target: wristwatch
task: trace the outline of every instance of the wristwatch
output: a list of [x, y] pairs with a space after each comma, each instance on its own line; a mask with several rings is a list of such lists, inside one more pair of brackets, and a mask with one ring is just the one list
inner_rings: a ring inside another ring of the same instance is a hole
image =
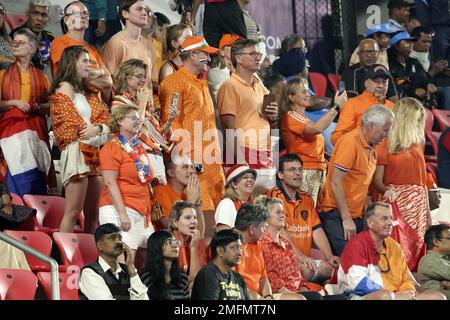
[[333, 109], [338, 113], [340, 112], [341, 108], [341, 106], [335, 104], [332, 108]]

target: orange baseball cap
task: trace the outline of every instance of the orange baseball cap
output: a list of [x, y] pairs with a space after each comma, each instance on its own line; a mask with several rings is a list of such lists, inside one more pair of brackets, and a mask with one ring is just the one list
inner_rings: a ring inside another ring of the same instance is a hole
[[200, 50], [210, 54], [217, 54], [219, 51], [219, 49], [209, 46], [205, 39], [205, 38], [197, 36], [193, 36], [188, 38], [182, 43], [182, 51]]
[[234, 42], [240, 39], [242, 39], [242, 37], [232, 34], [224, 34], [221, 39], [219, 43], [219, 48], [221, 49], [226, 46], [230, 46], [234, 44]]

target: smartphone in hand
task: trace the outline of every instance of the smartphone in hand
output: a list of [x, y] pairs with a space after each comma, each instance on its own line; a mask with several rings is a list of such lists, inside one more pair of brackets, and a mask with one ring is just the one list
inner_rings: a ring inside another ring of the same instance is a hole
[[266, 107], [271, 104], [271, 103], [276, 101], [276, 96], [270, 93], [268, 94], [266, 94], [263, 99], [263, 103], [260, 111], [261, 115], [266, 116], [267, 116], [267, 113], [265, 111]]
[[178, 106], [179, 94], [180, 93], [177, 92], [173, 93], [172, 100], [172, 105], [175, 106], [177, 113], [178, 111]]
[[345, 85], [344, 81], [340, 80], [339, 83], [338, 87], [339, 95], [342, 94], [343, 91], [345, 91]]

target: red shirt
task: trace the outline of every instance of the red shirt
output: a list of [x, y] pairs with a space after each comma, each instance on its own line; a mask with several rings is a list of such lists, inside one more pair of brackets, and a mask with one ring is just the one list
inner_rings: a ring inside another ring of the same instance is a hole
[[284, 287], [294, 292], [298, 292], [303, 285], [303, 278], [300, 271], [300, 267], [294, 251], [289, 242], [280, 236], [281, 245], [271, 237], [268, 231], [265, 231], [261, 240], [263, 254], [268, 278], [274, 293], [278, 292], [280, 288]]

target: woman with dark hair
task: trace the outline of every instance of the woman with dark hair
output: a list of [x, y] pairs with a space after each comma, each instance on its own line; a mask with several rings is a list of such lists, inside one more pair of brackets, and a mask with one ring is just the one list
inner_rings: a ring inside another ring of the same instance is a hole
[[72, 46], [65, 49], [62, 55], [57, 74], [50, 92], [51, 107], [50, 112], [55, 139], [61, 151], [61, 177], [65, 190], [66, 204], [64, 214], [60, 227], [60, 232], [72, 232], [79, 215], [82, 209], [86, 218], [85, 233], [94, 233], [98, 223], [98, 206], [102, 184], [99, 168], [99, 155], [100, 147], [106, 142], [109, 129], [106, 125], [109, 118], [108, 110], [100, 99], [99, 94], [91, 89], [88, 84], [91, 63], [88, 50], [82, 46]]
[[12, 48], [10, 43], [10, 39], [6, 30], [5, 21], [5, 15], [7, 12], [4, 8], [3, 4], [1, 2], [0, 4], [0, 66], [5, 66], [9, 65], [13, 60], [14, 62], [14, 57], [12, 52]]
[[160, 230], [153, 233], [149, 238], [147, 244], [147, 257], [146, 264], [140, 275], [141, 280], [148, 288], [148, 295], [150, 300], [188, 300], [190, 296], [188, 278], [185, 272], [180, 271], [178, 266], [179, 244], [175, 237], [167, 230]]
[[55, 77], [60, 66], [60, 62], [64, 49], [71, 46], [84, 46], [88, 52], [91, 65], [88, 80], [89, 85], [101, 91], [103, 100], [108, 103], [111, 97], [112, 83], [111, 75], [105, 65], [100, 54], [96, 48], [84, 41], [84, 36], [89, 24], [89, 13], [85, 5], [80, 1], [73, 1], [66, 6], [63, 12], [64, 16], [61, 20], [61, 24], [63, 35], [58, 37], [53, 40], [51, 48], [51, 68], [53, 77]]

